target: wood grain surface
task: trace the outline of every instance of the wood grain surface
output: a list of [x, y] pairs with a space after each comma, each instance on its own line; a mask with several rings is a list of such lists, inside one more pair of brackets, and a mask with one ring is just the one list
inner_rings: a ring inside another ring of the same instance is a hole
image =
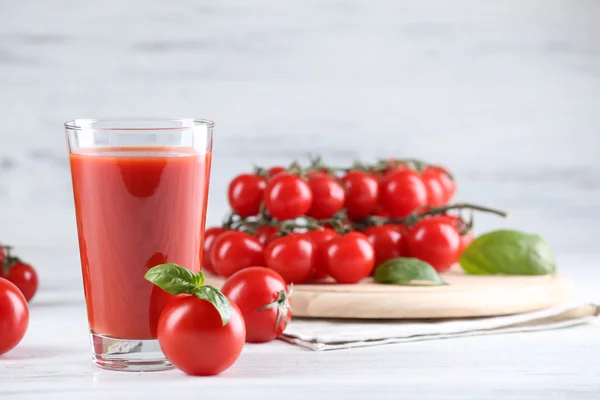
[[[377, 284], [370, 277], [359, 284], [347, 285], [329, 282], [316, 284], [295, 284], [292, 300], [294, 315], [300, 317], [331, 318], [388, 319], [425, 319], [458, 318], [506, 315], [544, 309], [566, 303], [570, 299], [571, 283], [565, 276], [559, 274], [554, 276], [476, 276], [464, 274], [459, 267], [454, 267], [449, 272], [442, 274], [442, 278], [447, 282], [448, 286], [404, 286]], [[207, 276], [207, 283], [219, 287], [223, 284], [223, 279], [213, 276]]]

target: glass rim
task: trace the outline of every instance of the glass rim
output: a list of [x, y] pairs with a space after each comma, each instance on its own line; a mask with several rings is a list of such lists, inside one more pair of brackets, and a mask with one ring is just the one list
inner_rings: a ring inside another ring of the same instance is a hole
[[[214, 128], [215, 123], [211, 120], [203, 118], [194, 118], [190, 117], [174, 118], [167, 117], [163, 118], [157, 117], [116, 117], [114, 118], [82, 118], [66, 121], [63, 126], [68, 130], [86, 131], [119, 131], [123, 130], [132, 131], [143, 131], [154, 130], [156, 131], [167, 130], [171, 131], [176, 130], [186, 130], [198, 126], [204, 126], [208, 128]], [[148, 122], [157, 123], [164, 123], [166, 126], [158, 126], [150, 128], [146, 127], [117, 127], [119, 125], [103, 127], [93, 126], [99, 123], [113, 123], [118, 124], [119, 122], [130, 123], [137, 121], [141, 123]], [[179, 122], [182, 126], [167, 126], [171, 123]]]

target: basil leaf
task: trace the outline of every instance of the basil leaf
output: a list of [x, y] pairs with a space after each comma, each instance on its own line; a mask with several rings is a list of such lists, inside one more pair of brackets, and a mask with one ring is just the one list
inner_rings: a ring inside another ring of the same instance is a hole
[[417, 286], [437, 286], [446, 284], [440, 277], [437, 272], [430, 264], [415, 258], [396, 258], [386, 261], [377, 267], [373, 278], [377, 282], [387, 284], [391, 284]]
[[190, 270], [173, 263], [167, 263], [158, 265], [148, 270], [145, 275], [145, 279], [153, 283], [162, 289], [172, 294], [191, 293], [197, 288], [197, 279], [195, 274]]
[[498, 274], [511, 275], [543, 275], [556, 273], [556, 262], [552, 251], [548, 243], [538, 235], [527, 234], [516, 230], [497, 230], [485, 234], [475, 239], [463, 253], [459, 261], [462, 268], [467, 274], [482, 275]]
[[197, 275], [195, 275], [195, 279], [194, 280], [196, 285], [199, 286], [203, 286], [205, 282], [205, 276], [202, 271], [199, 271]]
[[213, 304], [216, 309], [219, 313], [222, 320], [222, 326], [226, 325], [231, 317], [232, 310], [231, 305], [229, 301], [226, 296], [222, 294], [219, 290], [211, 286], [203, 286], [196, 289], [193, 294], [200, 299], [205, 300]]

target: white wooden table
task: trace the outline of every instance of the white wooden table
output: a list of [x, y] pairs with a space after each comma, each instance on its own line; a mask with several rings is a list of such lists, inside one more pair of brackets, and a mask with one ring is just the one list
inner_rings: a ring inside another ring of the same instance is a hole
[[[189, 377], [178, 371], [147, 373], [110, 372], [98, 369], [91, 363], [84, 302], [76, 250], [22, 248], [21, 253], [39, 267], [41, 275], [41, 289], [31, 306], [30, 327], [23, 343], [0, 359], [0, 399], [36, 399], [59, 398], [63, 400], [92, 398], [115, 399], [191, 398], [250, 399], [280, 398], [293, 399], [419, 399], [503, 399], [507, 397], [529, 399], [593, 399], [600, 393], [600, 327], [593, 325], [555, 331], [432, 341], [330, 352], [314, 352], [279, 341], [267, 344], [246, 346], [239, 361], [221, 376], [207, 378]], [[599, 256], [563, 256], [559, 258], [561, 268], [577, 281], [579, 297], [592, 300], [600, 279]]]

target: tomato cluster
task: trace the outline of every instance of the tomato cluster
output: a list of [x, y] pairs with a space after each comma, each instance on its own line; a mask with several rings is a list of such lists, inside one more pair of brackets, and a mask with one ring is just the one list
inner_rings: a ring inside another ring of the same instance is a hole
[[461, 252], [472, 239], [470, 225], [457, 215], [451, 215], [443, 210], [456, 193], [456, 182], [445, 168], [411, 160], [386, 160], [370, 166], [358, 165], [352, 168], [335, 170], [326, 166], [319, 160], [304, 170], [296, 162], [289, 168], [278, 166], [236, 176], [229, 185], [228, 198], [233, 217], [221, 227], [210, 227], [205, 234], [203, 267], [211, 273], [227, 277], [248, 267], [263, 266], [278, 272], [288, 284], [332, 278], [339, 283], [356, 283], [372, 274], [375, 267], [387, 260], [399, 257], [415, 257], [428, 262], [439, 271], [444, 271], [457, 261]]

